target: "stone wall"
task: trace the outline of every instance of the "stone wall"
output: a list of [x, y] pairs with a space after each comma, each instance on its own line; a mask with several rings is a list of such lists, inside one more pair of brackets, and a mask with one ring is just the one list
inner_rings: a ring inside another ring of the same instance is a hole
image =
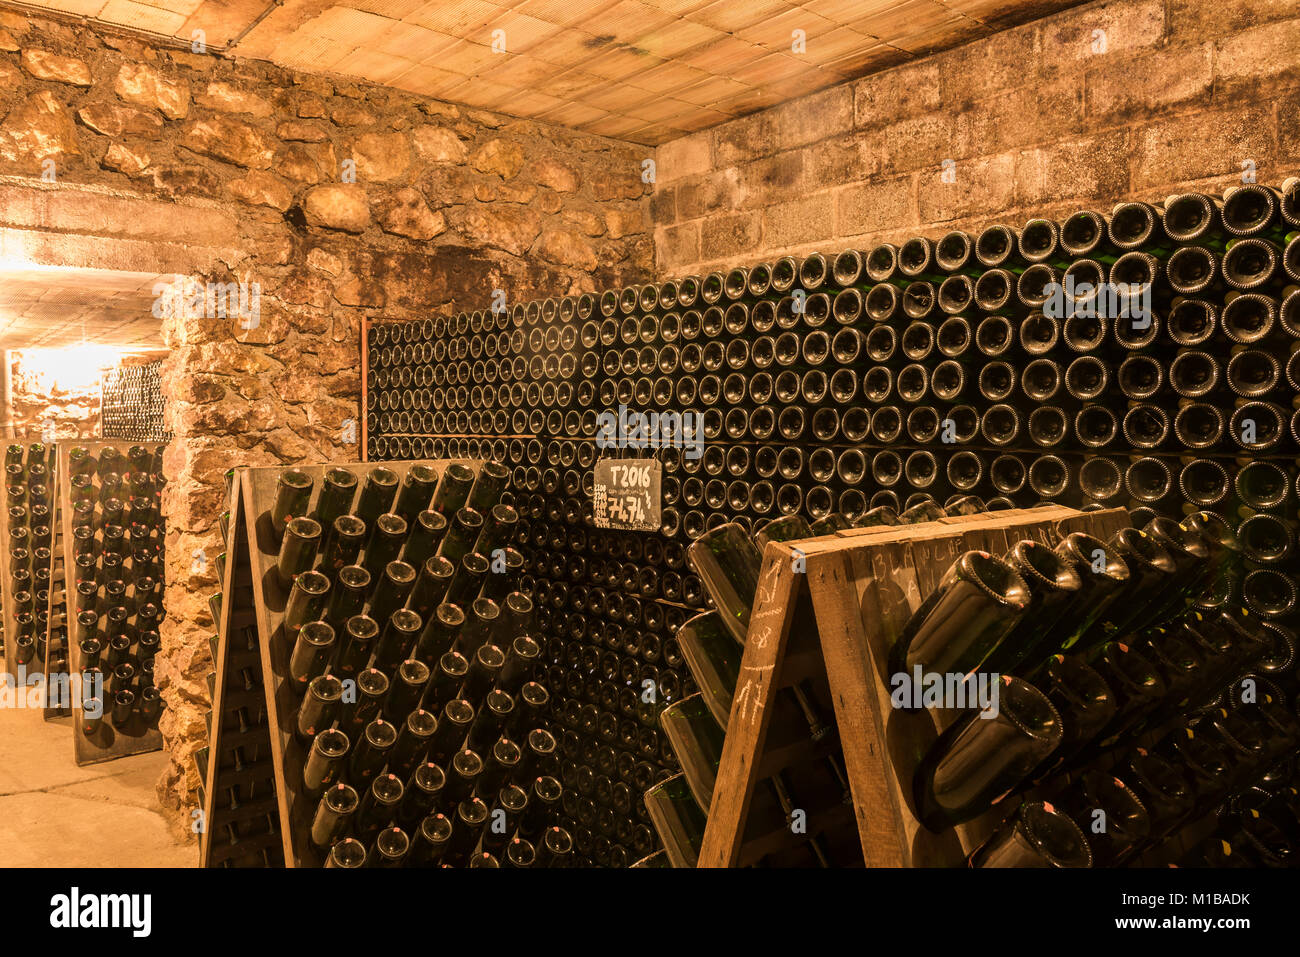
[[1018, 226], [1032, 215], [1054, 215], [1129, 198], [1156, 199], [1188, 188], [1217, 192], [1242, 178], [1244, 163], [1264, 182], [1276, 184], [1300, 168], [1300, 7], [1296, 0], [1118, 0], [1081, 6], [937, 55], [890, 69], [663, 145], [657, 152], [657, 183], [652, 205], [658, 270], [666, 277], [816, 250], [830, 251], [962, 229], [972, 232], [997, 219]]
[[133, 39], [2, 13], [0, 17], [0, 173], [70, 184], [101, 184], [134, 196], [177, 201], [179, 210], [210, 205], [231, 213], [235, 231], [221, 243], [230, 249], [205, 281], [259, 284], [260, 321], [206, 318], [183, 309], [162, 319], [168, 354], [163, 373], [169, 427], [177, 436], [166, 455], [167, 612], [156, 674], [168, 708], [161, 726], [172, 763], [159, 784], [159, 796], [179, 827], [188, 830], [197, 782], [190, 754], [204, 740], [211, 623], [206, 599], [218, 586], [207, 560], [221, 549], [216, 519], [222, 507], [222, 475], [229, 466], [356, 460], [360, 450], [349, 440], [360, 411], [359, 329], [364, 317], [410, 318], [490, 305], [494, 289], [502, 289], [508, 302], [644, 280], [653, 258], [641, 177], [642, 148], [329, 77], [301, 75], [265, 64], [148, 47]]
[[48, 375], [25, 364], [22, 351], [14, 351], [9, 354], [13, 400], [12, 419], [15, 439], [29, 443], [46, 441], [47, 423], [53, 426], [53, 435], [58, 439], [92, 438], [98, 435], [100, 395], [98, 380], [90, 384], [66, 387], [52, 381]]

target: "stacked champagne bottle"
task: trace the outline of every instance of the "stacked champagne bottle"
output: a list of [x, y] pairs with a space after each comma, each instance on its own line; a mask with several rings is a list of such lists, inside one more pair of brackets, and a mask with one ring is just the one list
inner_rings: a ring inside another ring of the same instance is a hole
[[[1258, 511], [1266, 516], [1244, 530], [1253, 564], [1237, 587], [1259, 613], [1284, 616], [1294, 611], [1295, 524], [1284, 513], [1296, 494], [1294, 395], [1300, 368], [1300, 261], [1298, 180], [1277, 189], [1252, 183], [1228, 190], [1222, 199], [1197, 192], [1170, 197], [1163, 206], [1121, 202], [1106, 216], [1086, 209], [1063, 220], [1032, 219], [1020, 230], [997, 224], [982, 231], [768, 263], [664, 283], [376, 328], [372, 340], [368, 418], [373, 455], [438, 452], [451, 443], [509, 462], [548, 494], [585, 499], [598, 409], [629, 408], [696, 413], [708, 448], [701, 459], [665, 451], [664, 534], [692, 539], [730, 517], [756, 525], [783, 514], [858, 514], [872, 506], [965, 494], [1150, 508], [1160, 515], [1212, 508], [1240, 522]], [[539, 448], [548, 441], [560, 445], [561, 466], [541, 466]]]
[[527, 568], [521, 583], [550, 614], [541, 631], [549, 685], [556, 694], [555, 725], [562, 753], [561, 777], [570, 795], [561, 804], [579, 856], [597, 866], [622, 867], [656, 848], [647, 812], [639, 797], [646, 787], [670, 775], [676, 759], [658, 724], [658, 712], [694, 690], [673, 634], [687, 617], [689, 609], [657, 599], [659, 579], [666, 579], [668, 590], [695, 589], [693, 600], [702, 605], [698, 578], [684, 574], [685, 551], [679, 547], [661, 548], [658, 540], [634, 533], [586, 528], [579, 512], [571, 525], [558, 517], [553, 524], [535, 520], [521, 529], [518, 541]]
[[13, 659], [6, 664], [15, 675], [19, 666], [29, 673], [59, 674], [67, 671], [66, 632], [50, 620], [53, 531], [58, 518], [54, 500], [56, 459], [53, 448], [35, 442], [28, 447], [13, 443], [7, 447], [5, 455], [8, 519], [8, 591], [11, 607], [7, 609], [5, 626], [9, 631], [8, 647]]
[[161, 385], [161, 361], [147, 364], [121, 367], [107, 372], [102, 380], [101, 433], [105, 438], [113, 438], [136, 442], [169, 442], [172, 436], [164, 427], [164, 400]]
[[[1106, 543], [1080, 532], [1069, 535], [1053, 548], [1023, 540], [1002, 557], [972, 551], [959, 558], [888, 649], [890, 674], [961, 675], [998, 684], [997, 704], [991, 714], [978, 708], [901, 707], [889, 719], [890, 750], [916, 819], [933, 835], [989, 814], [994, 832], [968, 857], [971, 866], [1110, 867], [1161, 859], [1195, 862], [1203, 851], [1184, 854], [1185, 844], [1213, 831], [1218, 842], [1230, 831], [1240, 856], [1256, 863], [1295, 863], [1300, 808], [1289, 788], [1300, 731], [1295, 705], [1294, 635], [1282, 625], [1263, 623], [1246, 607], [1214, 595], [1213, 584], [1242, 559], [1242, 549], [1227, 521], [1203, 511], [1180, 522], [1155, 517], [1143, 529], [1125, 528]], [[1270, 841], [1276, 824], [1290, 836], [1263, 855], [1245, 835]], [[1247, 822], [1241, 812], [1246, 787], [1253, 807], [1268, 812]]]
[[280, 547], [275, 571], [287, 594], [282, 628], [272, 637], [289, 648], [288, 684], [296, 705], [290, 716], [302, 758], [301, 794], [313, 805], [309, 838], [329, 866], [563, 866], [572, 860], [572, 836], [555, 822], [561, 796], [555, 740], [546, 726], [551, 696], [534, 674], [540, 657], [531, 598], [513, 588], [522, 559], [509, 545], [519, 516], [502, 498], [509, 472], [489, 462], [478, 473], [455, 463], [441, 471], [417, 462], [402, 477], [385, 466], [371, 467], [363, 481], [348, 467], [327, 469], [312, 507], [314, 479], [300, 469], [281, 472], [269, 520]]
[[85, 447], [73, 447], [68, 454], [72, 541], [70, 545], [73, 619], [71, 623], [82, 680], [100, 693], [82, 706], [80, 731], [86, 741], [107, 748], [116, 734], [141, 735], [156, 726], [164, 704], [154, 679], [154, 658], [160, 643], [158, 628], [164, 617], [165, 529], [160, 506], [163, 485], [162, 449], [134, 445], [124, 453], [111, 446], [103, 447], [96, 458]]

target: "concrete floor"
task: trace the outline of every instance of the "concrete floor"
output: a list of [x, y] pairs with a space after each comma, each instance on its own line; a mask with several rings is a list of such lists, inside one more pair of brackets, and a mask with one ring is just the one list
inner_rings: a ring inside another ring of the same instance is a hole
[[79, 768], [73, 759], [73, 729], [70, 717], [45, 721], [40, 710], [24, 708], [0, 708], [0, 867], [192, 867], [197, 865], [197, 844], [176, 844], [159, 810], [154, 788], [166, 761], [161, 750]]

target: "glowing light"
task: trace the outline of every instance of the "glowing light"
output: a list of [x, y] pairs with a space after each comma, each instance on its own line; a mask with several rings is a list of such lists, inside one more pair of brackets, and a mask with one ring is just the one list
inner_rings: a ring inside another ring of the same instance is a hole
[[39, 394], [52, 394], [56, 392], [84, 392], [96, 389], [104, 371], [115, 367], [120, 363], [121, 351], [109, 346], [87, 343], [63, 348], [31, 349], [17, 351], [15, 357], [19, 373], [26, 381], [28, 389]]

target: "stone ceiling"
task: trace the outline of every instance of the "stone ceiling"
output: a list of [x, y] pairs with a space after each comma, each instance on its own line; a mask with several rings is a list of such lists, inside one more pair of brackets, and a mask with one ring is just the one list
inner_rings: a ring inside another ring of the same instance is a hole
[[52, 267], [7, 267], [0, 262], [0, 348], [50, 348], [92, 343], [123, 349], [161, 349], [161, 321], [152, 315], [155, 283], [172, 283], [174, 275], [93, 269]]
[[33, 0], [26, 4], [192, 43], [198, 30], [208, 48], [266, 60], [303, 71], [341, 74], [444, 100], [538, 120], [651, 146], [913, 58], [945, 49], [1075, 4], [1077, 0], [719, 0], [278, 0]]

